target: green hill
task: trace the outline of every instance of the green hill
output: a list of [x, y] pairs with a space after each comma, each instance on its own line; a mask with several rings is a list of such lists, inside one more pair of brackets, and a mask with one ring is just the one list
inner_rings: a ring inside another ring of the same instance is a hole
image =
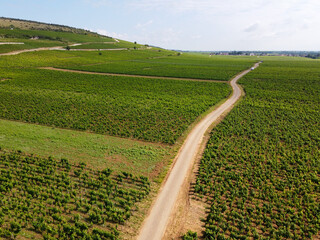
[[[54, 47], [58, 46], [62, 47], [66, 47], [70, 45], [71, 49], [92, 49], [96, 50], [101, 49], [112, 49], [135, 48], [140, 48], [144, 46], [130, 42], [115, 39], [111, 37], [105, 36], [86, 30], [60, 25], [43, 23], [39, 22], [0, 17], [0, 53], [6, 53], [12, 51], [45, 47]], [[80, 45], [72, 46], [74, 44], [78, 44]]]

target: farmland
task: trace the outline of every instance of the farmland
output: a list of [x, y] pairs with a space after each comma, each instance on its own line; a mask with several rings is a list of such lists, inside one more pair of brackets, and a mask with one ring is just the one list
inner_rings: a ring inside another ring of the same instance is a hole
[[[96, 34], [90, 33], [82, 34], [69, 32], [53, 31], [38, 30], [24, 29], [17, 29], [1, 28], [0, 26], [0, 43], [11, 42], [20, 42], [25, 44], [13, 45], [5, 45], [7, 44], [0, 45], [0, 53], [4, 53], [14, 51], [26, 49], [30, 49], [44, 47], [63, 46], [65, 47], [70, 44], [77, 43], [105, 43], [103, 42], [112, 43], [117, 43], [114, 39], [107, 37], [103, 37]], [[123, 42], [122, 45], [126, 45]], [[0, 25], [1, 27], [1, 20]]]
[[[111, 65], [116, 64], [112, 72], [120, 73], [125, 71], [130, 63], [134, 67], [134, 61], [144, 61], [148, 64], [159, 65], [159, 69], [155, 71], [153, 75], [164, 75], [172, 69], [173, 76], [192, 77], [199, 78], [209, 76], [216, 79], [225, 79], [250, 66], [254, 59], [234, 57], [229, 59], [225, 57], [210, 58], [203, 56], [174, 56], [172, 51], [157, 51], [150, 50], [121, 51], [104, 53], [100, 55], [94, 52], [48, 51], [1, 57], [0, 77], [5, 80], [0, 82], [0, 117], [6, 119], [92, 132], [102, 134], [138, 139], [153, 142], [159, 142], [173, 144], [196, 118], [230, 94], [230, 87], [224, 83], [170, 80], [166, 79], [156, 79], [90, 75], [52, 71], [40, 69], [37, 67], [51, 66], [71, 69], [87, 65], [89, 70], [101, 64]], [[189, 67], [199, 69], [191, 74], [184, 70]], [[143, 74], [143, 70], [138, 68], [136, 73]], [[212, 72], [209, 68], [220, 69]], [[206, 66], [207, 70], [203, 70], [202, 66]], [[160, 64], [164, 63], [165, 68]]]
[[134, 79], [127, 77], [109, 77], [71, 73], [54, 72], [46, 70], [39, 70], [30, 69], [13, 72], [19, 77], [0, 83], [0, 117], [2, 118], [58, 127], [90, 131], [97, 133], [139, 139], [154, 142], [173, 144], [178, 138], [197, 117], [222, 99], [228, 96], [230, 91], [228, 85], [224, 83], [220, 84], [215, 83], [168, 80], [146, 79], [142, 78]]
[[0, 47], [0, 53], [5, 53], [13, 51], [17, 51], [20, 50], [37, 48], [44, 47], [48, 47], [63, 46], [64, 44], [58, 41], [38, 40], [37, 41], [31, 40], [26, 40], [20, 41], [16, 39], [6, 39], [6, 41], [3, 41], [2, 39], [1, 43], [10, 42], [20, 42], [25, 44], [1, 44]]
[[183, 78], [196, 78], [201, 79], [224, 80], [228, 80], [233, 76], [242, 71], [250, 67], [256, 60], [252, 58], [237, 57], [231, 58], [222, 57], [218, 56], [211, 58], [207, 56], [195, 55], [183, 55], [179, 56], [169, 56], [160, 58], [142, 59], [135, 59], [119, 62], [110, 62], [93, 65], [85, 65], [67, 66], [63, 68], [96, 72], [118, 73], [127, 74], [132, 74], [152, 76], [178, 77]]
[[198, 175], [193, 187], [194, 197], [205, 201], [209, 204], [207, 217], [205, 221], [204, 239], [315, 239], [319, 238], [320, 181], [319, 126], [319, 120], [320, 62], [291, 58], [265, 58], [263, 64], [240, 81], [246, 93], [245, 99], [228, 115], [224, 121], [213, 130], [201, 161]]
[[[66, 43], [76, 43], [97, 42], [114, 42], [113, 38], [108, 37], [104, 37], [97, 34], [77, 34], [70, 32], [51, 31], [39, 30], [34, 30], [10, 29], [0, 28], [0, 36], [1, 36], [6, 39], [19, 39], [17, 40], [30, 39], [36, 37], [41, 40], [45, 40], [58, 41]], [[33, 40], [36, 41], [38, 40]]]
[[83, 161], [88, 166], [97, 170], [102, 170], [106, 168], [110, 168], [116, 172], [125, 171], [132, 174], [147, 176], [153, 182], [158, 176], [166, 162], [171, 150], [169, 146], [158, 144], [143, 142], [122, 138], [71, 130], [54, 128], [50, 127], [5, 120], [0, 120], [0, 147], [3, 149], [14, 149], [29, 153], [37, 153], [37, 155], [46, 157], [51, 156], [56, 159], [67, 158], [72, 165]]
[[71, 49], [112, 49], [131, 48], [141, 48], [142, 46], [142, 45], [120, 40], [117, 41], [119, 42], [114, 41], [114, 42], [93, 43], [88, 43], [76, 46], [71, 46]]
[[1, 206], [0, 213], [0, 238], [14, 238], [18, 235], [29, 238], [37, 238], [41, 236], [46, 239], [118, 239], [120, 233], [117, 228], [117, 224], [123, 224], [132, 214], [136, 209], [135, 203], [143, 199], [150, 192], [150, 183], [146, 177], [137, 177], [125, 172], [114, 174], [110, 168], [99, 171], [88, 168], [84, 162], [76, 165], [70, 164], [67, 159], [56, 160], [51, 158], [41, 158], [34, 156], [27, 156], [17, 152], [6, 152], [0, 151], [0, 160], [1, 181], [0, 190], [0, 202]]
[[[27, 29], [1, 29], [0, 35], [5, 36], [4, 41], [24, 42], [24, 48], [32, 48], [46, 45], [66, 46], [77, 42], [83, 45], [71, 47], [71, 51], [51, 51], [32, 52], [11, 56], [0, 56], [0, 169], [1, 173], [0, 188], [0, 238], [53, 239], [117, 239], [131, 234], [135, 235], [151, 203], [151, 198], [156, 193], [173, 157], [190, 128], [200, 117], [225, 99], [230, 95], [230, 87], [225, 81], [245, 69], [249, 68], [256, 59], [247, 57], [212, 57], [197, 55], [182, 54], [172, 51], [144, 46], [123, 41], [116, 42], [112, 39], [92, 34], [77, 34], [70, 32]], [[93, 72], [145, 75], [144, 77], [90, 75], [82, 73], [65, 72], [48, 70], [41, 67], [52, 67]], [[102, 49], [106, 46], [113, 48], [139, 48], [119, 51], [72, 51], [78, 49]], [[5, 45], [3, 52], [17, 50], [18, 45]], [[150, 78], [146, 76], [176, 77], [181, 79]], [[36, 36], [38, 40], [29, 39]]]

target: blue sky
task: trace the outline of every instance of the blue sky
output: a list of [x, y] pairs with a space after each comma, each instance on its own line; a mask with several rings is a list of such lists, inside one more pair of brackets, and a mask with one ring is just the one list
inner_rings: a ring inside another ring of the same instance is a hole
[[18, 18], [67, 25], [75, 27], [84, 28], [121, 39], [159, 46], [170, 49], [193, 50], [311, 50], [320, 51], [319, 41], [320, 37], [320, 0], [314, 0], [186, 0], [63, 0], [0, 0], [0, 16]]

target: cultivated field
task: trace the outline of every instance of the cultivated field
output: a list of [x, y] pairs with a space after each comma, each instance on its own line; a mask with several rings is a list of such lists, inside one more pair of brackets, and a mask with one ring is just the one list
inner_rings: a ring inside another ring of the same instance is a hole
[[0, 117], [2, 118], [58, 127], [89, 131], [97, 133], [139, 139], [154, 142], [160, 142], [173, 144], [178, 138], [197, 117], [222, 99], [228, 96], [230, 92], [228, 85], [224, 83], [218, 83], [187, 81], [147, 79], [141, 78], [120, 77], [88, 75], [33, 69], [15, 71], [18, 77], [0, 83]]
[[[1, 42], [24, 42], [20, 45], [0, 45], [0, 52], [5, 52], [42, 47], [65, 46], [75, 43], [82, 43], [82, 45], [71, 47], [70, 51], [61, 50], [32, 52], [0, 57], [0, 168], [1, 172], [0, 187], [1, 202], [0, 209], [0, 238], [45, 239], [108, 239], [129, 238], [136, 235], [151, 202], [150, 192], [154, 196], [177, 150], [191, 125], [205, 113], [230, 95], [230, 86], [224, 81], [250, 66], [256, 60], [251, 58], [231, 58], [181, 54], [175, 52], [112, 39], [81, 31], [75, 34], [72, 29], [61, 31], [49, 31], [26, 28], [22, 30], [15, 28], [0, 29]], [[158, 76], [163, 78], [119, 76], [107, 76], [47, 70], [42, 67], [50, 67], [85, 70], [92, 72], [98, 71], [106, 73]], [[104, 49], [105, 45], [109, 48], [130, 48], [130, 50], [114, 51], [72, 51], [78, 49]], [[162, 77], [178, 77], [178, 79], [166, 79]], [[205, 78], [210, 81], [197, 81]], [[210, 80], [219, 80], [219, 83]]]
[[246, 93], [244, 100], [227, 116], [225, 120], [212, 131], [211, 136], [201, 160], [199, 172], [193, 187], [194, 195], [197, 199], [206, 201], [209, 205], [205, 224], [204, 239], [319, 239], [320, 179], [319, 125], [320, 101], [320, 62], [316, 60], [309, 60], [298, 58], [265, 58], [263, 64], [240, 81]]
[[97, 134], [94, 134], [86, 132], [55, 128], [33, 124], [24, 123], [15, 121], [0, 120], [0, 146], [4, 149], [12, 149], [19, 150], [26, 153], [36, 153], [40, 156], [51, 156], [56, 159], [67, 158], [73, 165], [83, 161], [88, 166], [97, 170], [102, 170], [106, 168], [110, 168], [117, 172], [125, 171], [137, 175], [142, 175], [147, 176], [152, 182], [156, 179], [166, 163], [171, 151], [171, 147], [163, 144], [157, 144]]
[[[46, 47], [50, 47], [61, 46], [65, 47], [72, 44], [77, 43], [112, 43], [116, 46], [121, 43], [116, 42], [114, 39], [89, 32], [71, 28], [69, 29], [64, 29], [67, 31], [51, 31], [28, 28], [24, 29], [17, 28], [8, 26], [8, 22], [0, 18], [0, 44], [0, 53], [5, 53], [13, 51]], [[16, 42], [23, 43], [25, 44], [12, 45], [2, 44], [7, 42]], [[46, 26], [44, 28], [50, 28], [50, 26]], [[122, 45], [126, 45], [123, 42]]]
[[63, 68], [88, 71], [99, 72], [117, 73], [138, 75], [157, 76], [204, 79], [221, 80], [228, 80], [238, 73], [250, 67], [257, 59], [249, 58], [229, 57], [217, 56], [210, 58], [208, 56], [194, 55], [186, 55], [186, 54], [171, 56], [172, 54], [168, 53], [169, 56], [157, 57], [151, 57], [147, 59], [134, 59], [126, 61], [101, 63], [93, 65], [87, 65], [67, 66]]
[[110, 42], [98, 43], [89, 43], [81, 45], [76, 46], [72, 46], [71, 49], [94, 49], [98, 50], [103, 49], [101, 50], [108, 49], [116, 49], [129, 48], [133, 49], [135, 48], [139, 48], [143, 47], [145, 48], [147, 47], [139, 44], [136, 44], [129, 42], [121, 40], [117, 40], [119, 41]]
[[[154, 142], [160, 142], [173, 144], [197, 117], [230, 94], [230, 87], [224, 83], [168, 80], [162, 79], [135, 78], [115, 76], [103, 76], [61, 72], [40, 69], [36, 68], [47, 66], [71, 68], [87, 65], [90, 69], [101, 64], [118, 64], [111, 72], [120, 73], [124, 72], [128, 63], [132, 64], [136, 61], [149, 61], [159, 65], [158, 69], [154, 75], [166, 75], [171, 66], [173, 72], [172, 76], [203, 78], [211, 73], [211, 78], [218, 79], [225, 79], [246, 68], [252, 63], [253, 59], [231, 58], [217, 58], [186, 56], [173, 56], [171, 51], [138, 50], [134, 51], [118, 51], [100, 55], [95, 52], [86, 52], [48, 51], [10, 56], [4, 56], [0, 59], [1, 65], [0, 71], [2, 80], [0, 92], [1, 98], [0, 114], [2, 118], [58, 127], [89, 131], [98, 133], [144, 140]], [[188, 66], [199, 71], [194, 71], [192, 75], [185, 71]], [[214, 71], [209, 70], [209, 65], [214, 69], [221, 69]], [[204, 65], [208, 70], [202, 72]], [[166, 69], [160, 64], [165, 63]], [[139, 71], [135, 73], [144, 74]]]
[[65, 159], [58, 160], [50, 158], [41, 158], [33, 156], [26, 156], [18, 152], [7, 153], [0, 151], [0, 158], [0, 197], [1, 208], [0, 213], [0, 237], [12, 239], [17, 236], [29, 239], [33, 239], [43, 237], [43, 239], [118, 239], [119, 235], [117, 224], [123, 224], [136, 210], [136, 203], [148, 195], [150, 188], [150, 183], [146, 177], [137, 177], [125, 172], [114, 174], [112, 170], [108, 168], [101, 171], [97, 171], [87, 167], [85, 163], [71, 164]]

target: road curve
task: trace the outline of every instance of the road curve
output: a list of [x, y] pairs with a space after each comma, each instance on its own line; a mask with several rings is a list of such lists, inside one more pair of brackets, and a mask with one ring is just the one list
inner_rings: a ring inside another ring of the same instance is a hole
[[[176, 161], [173, 167], [154, 204], [149, 215], [144, 222], [138, 237], [139, 240], [161, 240], [164, 234], [172, 211], [180, 190], [187, 175], [189, 170], [193, 165], [196, 156], [205, 133], [210, 126], [225, 112], [231, 109], [241, 96], [241, 90], [236, 82], [242, 77], [251, 71], [251, 68], [239, 74], [230, 81], [230, 84], [233, 90], [233, 94], [219, 107], [210, 113], [195, 126], [188, 136], [180, 150], [176, 158]], [[259, 66], [257, 62], [253, 67], [255, 68]]]

